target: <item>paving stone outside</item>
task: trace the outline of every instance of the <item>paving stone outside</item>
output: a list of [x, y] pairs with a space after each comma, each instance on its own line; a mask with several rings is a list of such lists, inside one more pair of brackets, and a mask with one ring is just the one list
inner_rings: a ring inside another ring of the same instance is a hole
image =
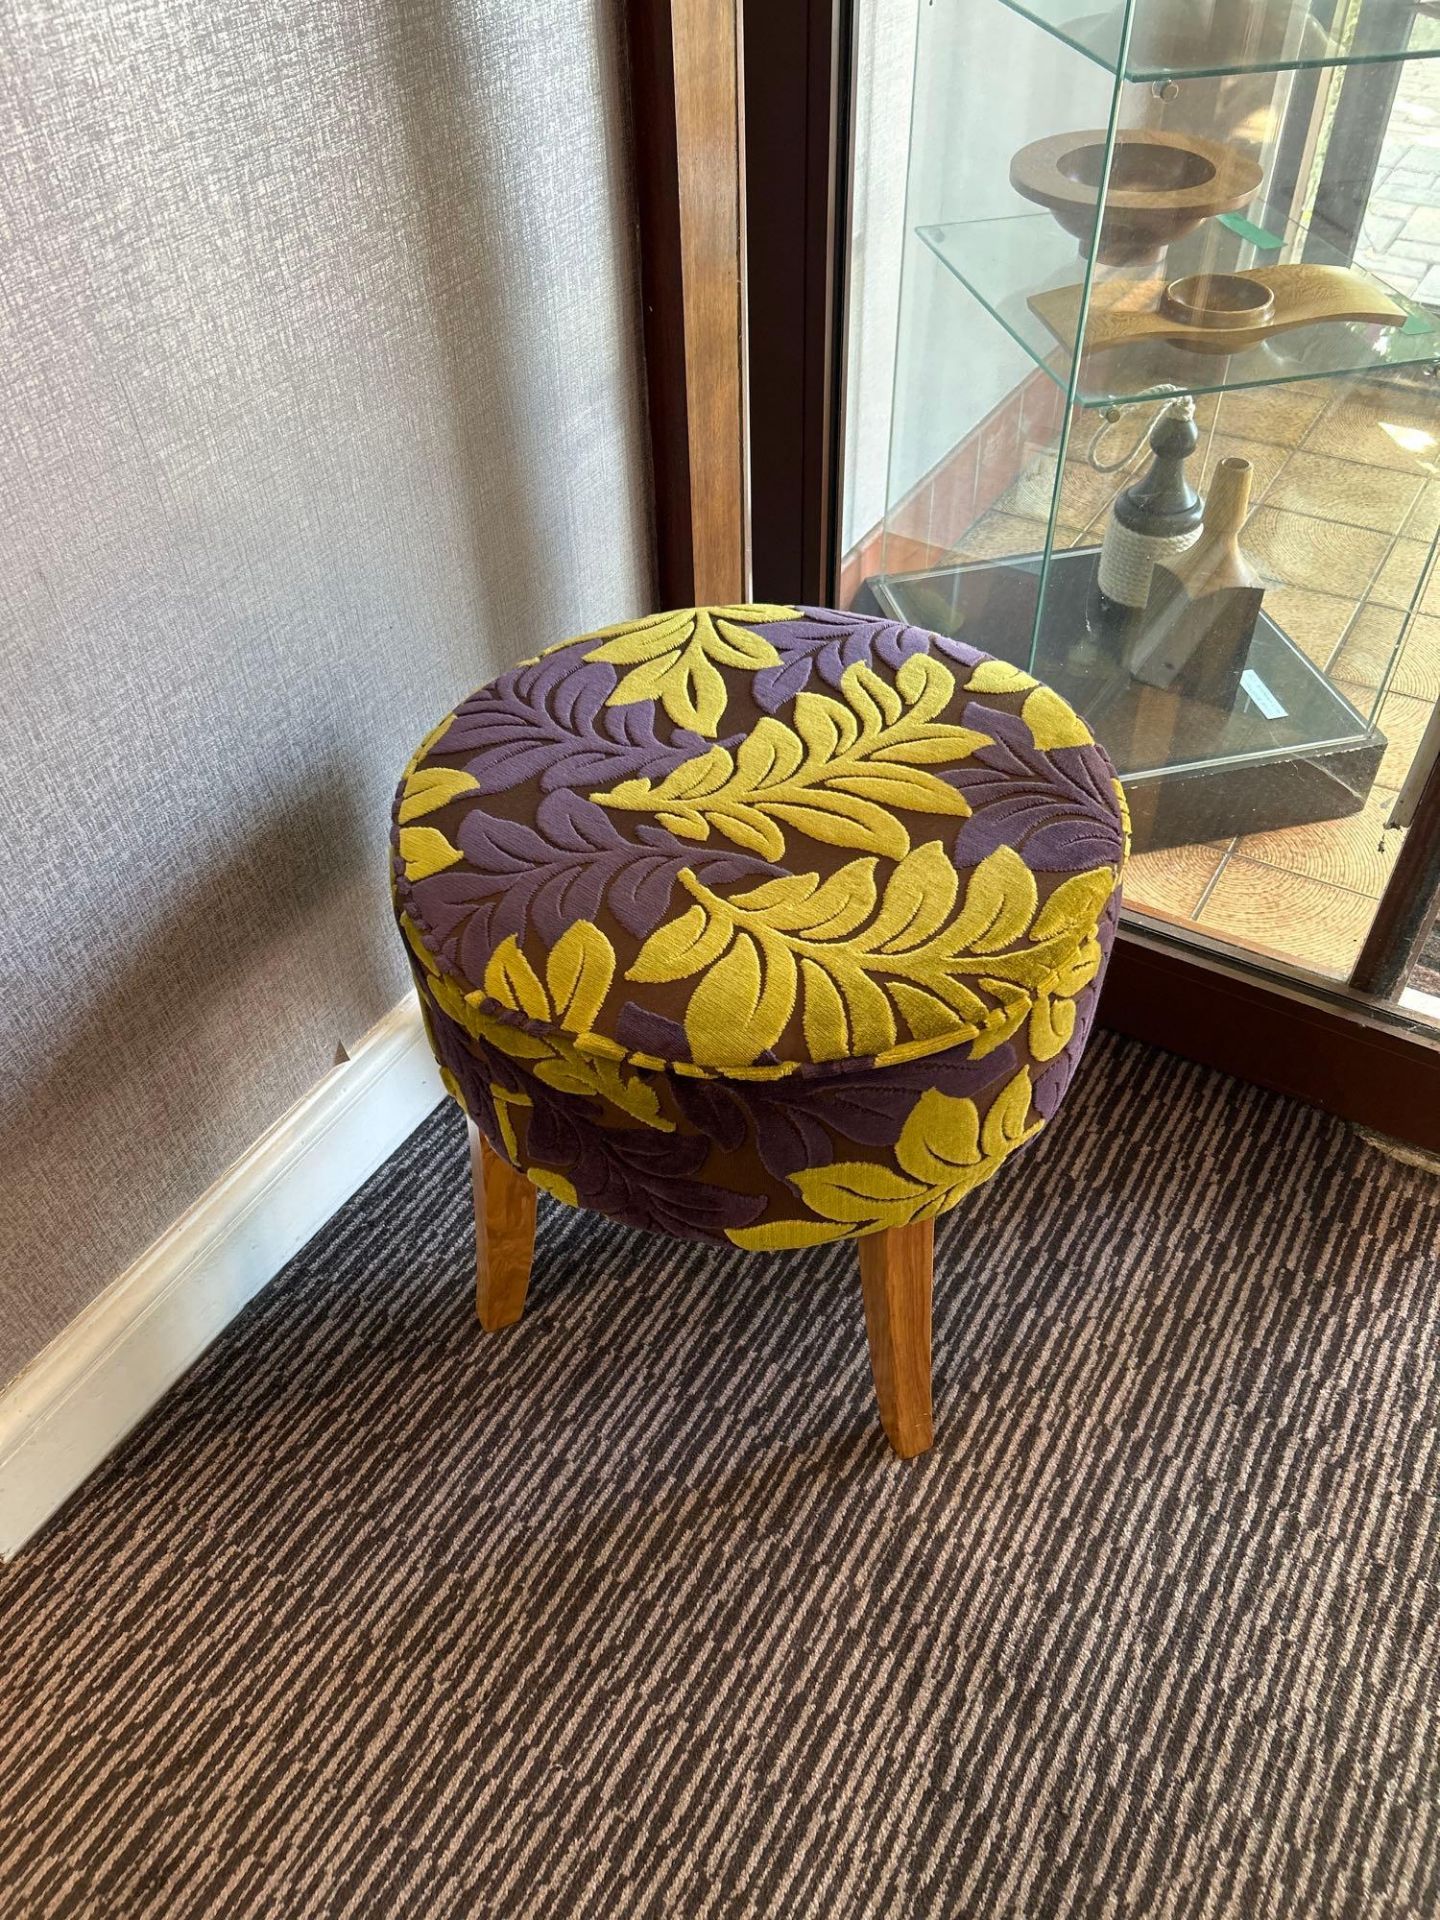
[[1392, 110], [1369, 207], [1356, 253], [1356, 263], [1412, 297], [1440, 303], [1440, 71], [1439, 60], [1416, 62], [1406, 68]]

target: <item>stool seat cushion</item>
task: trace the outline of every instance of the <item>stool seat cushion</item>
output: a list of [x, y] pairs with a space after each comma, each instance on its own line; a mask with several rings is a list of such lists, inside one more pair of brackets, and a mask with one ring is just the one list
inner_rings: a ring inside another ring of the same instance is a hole
[[1084, 1040], [1115, 921], [1126, 838], [1125, 801], [1109, 761], [1070, 706], [1023, 671], [952, 639], [887, 620], [820, 609], [751, 605], [671, 611], [596, 632], [527, 661], [470, 697], [425, 740], [396, 795], [393, 888], [438, 1056], [457, 1095], [497, 1149], [549, 1190], [634, 1223], [754, 1246], [793, 1245], [901, 1224], [951, 1205], [1054, 1111]]

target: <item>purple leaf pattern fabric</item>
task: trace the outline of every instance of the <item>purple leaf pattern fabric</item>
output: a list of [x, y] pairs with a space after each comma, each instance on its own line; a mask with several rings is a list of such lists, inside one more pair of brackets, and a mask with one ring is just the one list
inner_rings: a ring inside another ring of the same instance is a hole
[[680, 1111], [723, 1146], [737, 1146], [752, 1132], [761, 1162], [776, 1178], [785, 1179], [797, 1171], [827, 1165], [845, 1156], [840, 1147], [893, 1147], [912, 1108], [925, 1092], [937, 1088], [952, 1097], [972, 1097], [1013, 1077], [1017, 1063], [1013, 1047], [1005, 1044], [978, 1062], [959, 1050], [905, 1066], [871, 1067], [792, 1083], [784, 1080], [747, 1086], [722, 1080], [677, 1082]]
[[527, 1152], [544, 1168], [558, 1170], [570, 1180], [581, 1204], [630, 1225], [663, 1232], [679, 1238], [719, 1239], [726, 1231], [750, 1226], [764, 1209], [764, 1197], [700, 1180], [699, 1176], [711, 1149], [701, 1134], [669, 1135], [645, 1129], [600, 1127], [578, 1104], [554, 1095], [536, 1106], [527, 1137]]
[[660, 921], [681, 868], [703, 872], [715, 885], [762, 878], [770, 871], [761, 860], [726, 849], [689, 849], [655, 827], [642, 827], [634, 840], [624, 836], [604, 809], [570, 791], [545, 793], [536, 807], [533, 825], [476, 810], [467, 815], [456, 836], [466, 865], [415, 882], [413, 896], [419, 922], [433, 931], [439, 951], [468, 979], [482, 980], [490, 956], [506, 938], [533, 930], [544, 945], [551, 948], [570, 924], [596, 918], [604, 906], [623, 927], [637, 936]]
[[481, 794], [496, 794], [533, 779], [545, 794], [560, 788], [586, 788], [627, 778], [664, 774], [706, 746], [699, 736], [678, 728], [663, 742], [656, 734], [654, 702], [606, 706], [619, 678], [613, 666], [583, 661], [583, 650], [572, 646], [547, 654], [476, 693], [459, 708], [431, 751], [437, 756], [464, 756], [462, 764]]
[[986, 656], [959, 641], [896, 621], [814, 608], [801, 608], [801, 618], [755, 628], [780, 656], [780, 664], [758, 670], [753, 683], [755, 701], [767, 713], [776, 714], [809, 685], [813, 675], [831, 688], [840, 688], [845, 669], [858, 663], [898, 668], [904, 660], [918, 653], [945, 658], [971, 669]]
[[1123, 857], [1123, 826], [1116, 807], [1114, 770], [1098, 747], [1062, 747], [1043, 752], [1036, 747], [1028, 727], [1018, 714], [1000, 712], [978, 701], [967, 708], [967, 721], [989, 735], [991, 742], [949, 777], [973, 810], [956, 837], [952, 851], [957, 866], [977, 864], [1001, 845], [1016, 848], [1037, 871], [1077, 872], [1105, 865], [1118, 865]]

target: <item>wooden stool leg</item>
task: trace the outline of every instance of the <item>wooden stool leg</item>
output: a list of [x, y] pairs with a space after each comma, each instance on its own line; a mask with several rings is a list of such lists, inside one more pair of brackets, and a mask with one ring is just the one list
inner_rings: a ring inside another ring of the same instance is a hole
[[892, 1448], [903, 1459], [928, 1451], [933, 1439], [931, 1396], [931, 1316], [934, 1226], [929, 1220], [862, 1237], [858, 1244], [869, 1349], [881, 1421]]
[[491, 1333], [519, 1321], [523, 1313], [533, 1254], [537, 1192], [533, 1184], [507, 1164], [489, 1146], [473, 1121], [469, 1122], [477, 1256], [477, 1313], [482, 1326]]

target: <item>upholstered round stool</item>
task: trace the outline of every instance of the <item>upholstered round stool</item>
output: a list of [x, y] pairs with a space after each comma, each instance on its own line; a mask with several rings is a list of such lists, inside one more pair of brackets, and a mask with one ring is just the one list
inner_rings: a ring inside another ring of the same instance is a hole
[[1116, 919], [1127, 834], [1124, 799], [1110, 763], [1072, 709], [1028, 675], [957, 641], [893, 622], [818, 609], [748, 605], [667, 612], [591, 634], [530, 659], [471, 697], [424, 741], [397, 793], [393, 837], [395, 902], [442, 1077], [472, 1122], [480, 1320], [491, 1330], [520, 1318], [529, 1275], [536, 1189], [635, 1226], [767, 1251], [856, 1237], [879, 1412], [893, 1447], [908, 1456], [930, 1445], [931, 1222], [991, 1175], [1055, 1113], [1085, 1043]]

